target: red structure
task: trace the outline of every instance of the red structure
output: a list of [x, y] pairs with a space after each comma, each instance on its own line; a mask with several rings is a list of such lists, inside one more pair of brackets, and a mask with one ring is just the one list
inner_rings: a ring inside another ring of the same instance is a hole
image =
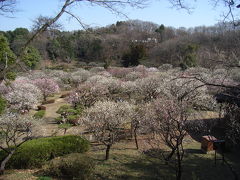
[[214, 151], [214, 145], [213, 147], [214, 141], [218, 140], [213, 136], [209, 135], [205, 135], [207, 136], [202, 136], [201, 147], [202, 151], [206, 153], [208, 153], [210, 151]]

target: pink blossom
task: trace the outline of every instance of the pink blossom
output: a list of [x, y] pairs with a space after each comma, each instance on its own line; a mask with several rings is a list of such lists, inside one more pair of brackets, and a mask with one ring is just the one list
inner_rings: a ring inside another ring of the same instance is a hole
[[41, 91], [43, 95], [44, 99], [45, 101], [46, 99], [46, 97], [55, 93], [59, 92], [59, 87], [57, 83], [53, 80], [49, 78], [39, 78], [41, 79], [36, 79], [33, 81], [33, 85], [34, 83]]

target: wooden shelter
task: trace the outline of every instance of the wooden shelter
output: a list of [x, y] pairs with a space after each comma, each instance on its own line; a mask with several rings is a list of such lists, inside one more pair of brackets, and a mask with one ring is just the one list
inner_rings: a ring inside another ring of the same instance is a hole
[[214, 151], [214, 141], [218, 141], [217, 140], [214, 136], [208, 135], [204, 136], [202, 136], [201, 146], [201, 150], [205, 153], [207, 153], [211, 151]]

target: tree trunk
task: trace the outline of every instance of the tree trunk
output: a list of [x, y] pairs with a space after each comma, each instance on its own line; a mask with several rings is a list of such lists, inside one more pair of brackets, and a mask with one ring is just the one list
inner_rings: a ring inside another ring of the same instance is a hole
[[182, 172], [181, 157], [179, 147], [177, 149], [177, 165], [176, 176], [176, 180], [181, 180]]
[[11, 151], [4, 159], [1, 163], [0, 170], [0, 175], [4, 174], [5, 168], [6, 163], [7, 163], [14, 153], [15, 151], [15, 149]]
[[171, 153], [165, 158], [164, 158], [167, 163], [170, 159], [171, 159], [174, 154], [176, 150], [177, 149], [172, 148]]
[[108, 160], [109, 158], [109, 154], [111, 146], [112, 145], [107, 145], [106, 154], [105, 160]]
[[46, 97], [45, 93], [43, 93], [43, 97], [45, 102], [47, 101], [47, 95]]
[[134, 128], [134, 137], [137, 150], [138, 149], [139, 149], [137, 135], [137, 128]]
[[133, 138], [133, 133], [134, 135], [133, 130], [134, 132], [134, 126], [132, 121], [131, 123], [131, 131], [130, 129], [131, 133], [131, 138]]

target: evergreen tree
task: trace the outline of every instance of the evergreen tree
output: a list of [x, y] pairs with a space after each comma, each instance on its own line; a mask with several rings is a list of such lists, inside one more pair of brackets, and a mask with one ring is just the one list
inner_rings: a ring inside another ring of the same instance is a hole
[[140, 64], [140, 60], [144, 58], [146, 55], [146, 49], [144, 45], [142, 44], [136, 44], [132, 43], [130, 46], [130, 50], [127, 52], [123, 54], [122, 58], [123, 62], [122, 60], [122, 65], [125, 67], [132, 66], [136, 66]]
[[39, 61], [40, 61], [41, 57], [39, 52], [36, 48], [32, 47], [27, 47], [25, 52], [22, 58], [22, 59], [27, 66], [32, 69], [34, 69]]
[[2, 34], [0, 34], [0, 71], [2, 71], [11, 65], [15, 63], [16, 59], [16, 56], [15, 55], [12, 51], [9, 46], [9, 44], [6, 37]]

